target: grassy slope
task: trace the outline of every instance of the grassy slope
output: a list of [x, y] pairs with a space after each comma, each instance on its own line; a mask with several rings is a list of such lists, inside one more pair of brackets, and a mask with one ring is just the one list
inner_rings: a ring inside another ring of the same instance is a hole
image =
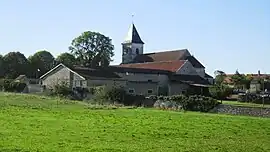
[[[34, 96], [2, 94], [0, 97], [0, 151], [45, 151], [146, 151], [203, 151], [207, 152], [214, 151], [255, 152], [266, 151], [270, 151], [270, 119], [221, 115], [194, 113], [189, 112], [187, 113], [163, 111], [148, 109], [88, 110], [83, 104], [75, 103], [67, 105], [60, 105], [56, 106], [59, 100], [38, 97]], [[14, 106], [5, 106], [11, 102]]]

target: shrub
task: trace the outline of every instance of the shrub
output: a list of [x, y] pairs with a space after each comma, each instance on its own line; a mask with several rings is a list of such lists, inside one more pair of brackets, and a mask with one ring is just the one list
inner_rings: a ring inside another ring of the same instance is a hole
[[72, 94], [72, 90], [71, 89], [66, 82], [62, 82], [57, 84], [52, 88], [51, 92], [52, 90], [52, 95], [60, 96], [65, 97], [63, 96], [68, 96]]
[[227, 99], [225, 98], [232, 94], [233, 90], [233, 89], [229, 87], [224, 85], [222, 86], [213, 85], [213, 87], [212, 85], [209, 89], [209, 92], [211, 96], [212, 97], [216, 99], [220, 100]]
[[95, 94], [94, 100], [95, 102], [103, 104], [104, 103], [113, 103], [113, 104], [117, 103], [127, 105], [134, 105], [138, 106], [142, 105], [145, 98], [143, 95], [137, 95], [127, 94], [127, 93], [124, 88], [120, 87], [110, 86], [104, 86], [102, 87], [98, 87], [94, 89]]
[[163, 109], [174, 109], [179, 110], [181, 109], [191, 111], [195, 111], [206, 112], [215, 107], [218, 103], [216, 99], [199, 95], [194, 95], [187, 97], [189, 96], [181, 95], [174, 95], [176, 96], [166, 97], [162, 98], [165, 100], [157, 100], [154, 105], [154, 107], [157, 107]]
[[239, 94], [238, 97], [238, 101], [241, 102], [247, 102], [259, 104], [265, 103], [266, 104], [270, 104], [270, 97], [269, 95], [262, 97], [262, 95], [258, 94], [253, 94], [250, 93], [246, 94]]
[[0, 90], [2, 90], [8, 92], [21, 92], [25, 89], [26, 85], [25, 83], [21, 82], [14, 81], [10, 79], [4, 79], [0, 80]]

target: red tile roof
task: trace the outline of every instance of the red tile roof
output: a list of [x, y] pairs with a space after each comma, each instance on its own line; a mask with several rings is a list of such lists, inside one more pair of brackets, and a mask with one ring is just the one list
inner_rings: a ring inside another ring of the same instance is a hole
[[136, 68], [144, 69], [157, 70], [163, 70], [172, 72], [176, 72], [186, 61], [187, 60], [178, 60], [174, 61], [169, 61], [153, 62], [140, 63], [128, 64], [123, 64], [117, 66], [119, 67]]

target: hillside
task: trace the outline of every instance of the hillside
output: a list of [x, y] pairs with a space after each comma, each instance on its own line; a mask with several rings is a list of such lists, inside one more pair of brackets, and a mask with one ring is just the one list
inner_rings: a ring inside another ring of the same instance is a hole
[[0, 96], [0, 151], [10, 152], [15, 151], [97, 151], [173, 151], [208, 152], [213, 151], [256, 152], [261, 152], [270, 151], [270, 119], [263, 118], [247, 117], [187, 112], [175, 112], [141, 108], [133, 109], [129, 109], [125, 108], [117, 109], [110, 108], [93, 110], [93, 108], [87, 108], [86, 104], [78, 102], [64, 101], [59, 99], [18, 94], [2, 94]]

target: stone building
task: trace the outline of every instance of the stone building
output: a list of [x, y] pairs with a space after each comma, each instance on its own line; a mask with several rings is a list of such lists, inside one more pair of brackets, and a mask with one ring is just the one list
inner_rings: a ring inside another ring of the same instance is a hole
[[42, 76], [41, 77], [42, 86], [51, 87], [60, 81], [65, 81], [72, 87], [90, 87], [104, 85], [119, 85], [125, 88], [127, 92], [131, 94], [154, 95], [164, 94], [169, 95], [181, 94], [186, 92], [192, 88], [195, 89], [199, 89], [203, 90], [213, 83], [213, 78], [205, 72], [205, 67], [193, 56], [190, 53], [187, 49], [175, 50], [169, 50], [161, 52], [156, 52], [144, 54], [144, 43], [140, 37], [138, 32], [134, 24], [131, 24], [126, 37], [122, 45], [122, 63], [119, 65], [114, 65], [104, 68], [97, 68], [93, 69], [78, 66], [72, 69], [69, 68], [62, 64], [60, 64]]

